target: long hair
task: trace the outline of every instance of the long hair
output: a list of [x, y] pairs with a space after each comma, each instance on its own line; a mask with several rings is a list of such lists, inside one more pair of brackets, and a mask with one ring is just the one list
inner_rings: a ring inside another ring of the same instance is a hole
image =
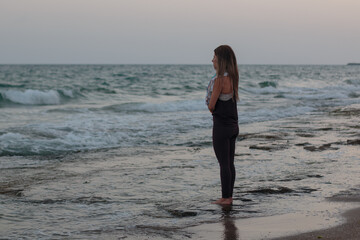
[[231, 47], [227, 45], [221, 45], [214, 50], [214, 52], [217, 58], [218, 63], [217, 74], [219, 77], [223, 76], [226, 71], [232, 82], [233, 89], [235, 94], [235, 98], [238, 100], [239, 99], [238, 94], [239, 75], [238, 70], [237, 61], [234, 53]]

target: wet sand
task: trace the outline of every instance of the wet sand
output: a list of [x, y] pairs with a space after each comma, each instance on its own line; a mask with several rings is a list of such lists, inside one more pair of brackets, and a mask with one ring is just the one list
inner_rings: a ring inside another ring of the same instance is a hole
[[[285, 240], [312, 239], [351, 240], [360, 239], [360, 188], [356, 187], [352, 189], [344, 189], [339, 193], [322, 189], [317, 189], [320, 193], [316, 204], [310, 203], [307, 210], [285, 214], [275, 214], [271, 216], [238, 219], [231, 216], [231, 209], [224, 209], [222, 218], [219, 223], [210, 223], [188, 228], [187, 230], [192, 234], [192, 239], [221, 239], [228, 240], [232, 239], [249, 240], [268, 239]], [[262, 131], [266, 134], [259, 136], [259, 129], [246, 128], [248, 132], [240, 134], [241, 142], [237, 144], [238, 153], [251, 155], [253, 151], [267, 153], [282, 152], [282, 156], [297, 156], [290, 145], [303, 148], [295, 150], [305, 159], [314, 158], [318, 153], [329, 154], [321, 156], [330, 156], [333, 152], [338, 151], [344, 154], [342, 159], [336, 159], [341, 162], [346, 159], [358, 159], [360, 152], [358, 147], [360, 134], [358, 120], [360, 113], [360, 105], [354, 105], [350, 107], [332, 110], [327, 117], [314, 118], [308, 122], [303, 121], [303, 127], [300, 117], [294, 126], [287, 124], [283, 124], [289, 131], [282, 135], [281, 131]], [[358, 180], [350, 178], [343, 173], [335, 176], [330, 181], [339, 184], [343, 182], [353, 182]], [[356, 170], [359, 164], [355, 161], [346, 168]], [[289, 138], [289, 132], [295, 130], [297, 138]], [[238, 198], [236, 204], [242, 204]], [[281, 124], [277, 124], [278, 128], [281, 129]], [[299, 197], [298, 203], [302, 201]], [[266, 157], [266, 153], [261, 156]]]
[[188, 228], [187, 231], [192, 234], [192, 239], [205, 239], [244, 240], [258, 240], [262, 239], [283, 240], [325, 239], [334, 240], [355, 240], [360, 239], [360, 197], [349, 196], [339, 198], [335, 197], [330, 199], [315, 206], [309, 206], [309, 212], [306, 214], [296, 213], [263, 217], [244, 219], [236, 219], [231, 217], [231, 207], [222, 207], [224, 215], [222, 221], [218, 223], [210, 223]]
[[293, 236], [288, 236], [275, 239], [278, 240], [292, 240], [315, 239], [339, 240], [356, 240], [360, 239], [360, 207], [352, 210], [347, 211], [343, 216], [346, 217], [346, 223], [339, 226], [328, 229], [325, 229], [306, 233]]
[[[11, 230], [21, 237], [37, 239], [38, 228], [52, 236], [60, 236], [81, 239], [239, 239], [271, 239], [283, 237], [290, 239], [359, 239], [359, 209], [350, 211], [360, 206], [360, 186], [356, 186], [360, 181], [359, 174], [360, 166], [358, 162], [360, 138], [359, 125], [360, 105], [329, 110], [328, 114], [312, 114], [273, 121], [243, 125], [237, 144], [236, 159], [238, 178], [236, 184], [233, 208], [224, 208], [210, 204], [219, 196], [220, 184], [217, 164], [211, 146], [178, 147], [150, 149], [114, 149], [102, 152], [90, 152], [71, 155], [54, 163], [41, 161], [43, 166], [32, 166], [25, 168], [9, 168], [0, 173], [0, 195], [7, 204], [0, 222], [0, 233]], [[9, 157], [9, 164], [15, 159]], [[66, 218], [67, 222], [57, 220]]]
[[[344, 223], [334, 227], [328, 227], [320, 230], [314, 231], [307, 231], [306, 233], [278, 238], [275, 240], [284, 240], [317, 239], [340, 240], [355, 240], [360, 239], [360, 208], [358, 207], [343, 212], [342, 216], [345, 218]], [[328, 199], [329, 201], [336, 202], [340, 202], [359, 205], [360, 201], [360, 195], [358, 187], [357, 189], [351, 189], [343, 191]], [[338, 117], [338, 116], [349, 119], [355, 119], [360, 116], [359, 105], [355, 105], [351, 108], [338, 110], [332, 112], [332, 116]], [[343, 121], [342, 125], [347, 125], [354, 129], [359, 129], [358, 123], [356, 124]], [[346, 141], [346, 144], [351, 145], [359, 145], [359, 139], [351, 139]], [[354, 131], [352, 136], [360, 136], [359, 131]], [[359, 152], [359, 149], [356, 151]]]
[[[360, 208], [347, 210], [345, 214], [341, 215], [333, 204], [333, 209], [321, 210], [314, 211], [313, 214], [287, 214], [275, 216], [253, 218], [247, 219], [234, 219], [229, 215], [225, 214], [222, 222], [218, 223], [204, 224], [186, 229], [192, 234], [192, 239], [221, 239], [228, 240], [232, 239], [247, 240], [274, 239], [279, 240], [292, 239], [296, 240], [301, 239], [360, 239]], [[349, 205], [342, 205], [343, 209], [357, 206], [349, 203]], [[328, 206], [327, 203], [322, 203], [323, 207]]]
[[[312, 239], [317, 239], [340, 240], [356, 240], [360, 239], [360, 206], [349, 210], [342, 214], [345, 219], [344, 223], [340, 225], [330, 228], [323, 229], [315, 231], [307, 232], [302, 234], [277, 238], [275, 240], [289, 240]], [[359, 205], [360, 201], [360, 197], [359, 193], [353, 192], [348, 192], [346, 193], [341, 193], [329, 199], [330, 201], [337, 202], [354, 203]]]

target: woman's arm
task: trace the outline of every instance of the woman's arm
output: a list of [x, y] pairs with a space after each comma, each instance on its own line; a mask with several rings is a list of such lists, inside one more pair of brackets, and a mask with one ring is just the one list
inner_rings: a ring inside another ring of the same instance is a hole
[[223, 80], [223, 79], [218, 77], [217, 79], [216, 77], [214, 84], [213, 89], [210, 100], [208, 105], [208, 109], [209, 109], [212, 114], [215, 108], [215, 105], [217, 101], [222, 90]]

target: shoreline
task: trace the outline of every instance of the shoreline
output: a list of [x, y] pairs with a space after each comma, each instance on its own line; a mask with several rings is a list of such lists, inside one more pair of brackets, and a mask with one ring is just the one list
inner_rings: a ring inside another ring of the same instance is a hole
[[312, 239], [317, 239], [340, 240], [355, 240], [360, 239], [360, 195], [356, 194], [342, 195], [341, 193], [328, 199], [329, 201], [336, 202], [351, 203], [359, 205], [356, 208], [352, 208], [342, 212], [341, 216], [345, 218], [343, 223], [334, 227], [326, 228], [314, 231], [307, 231], [307, 232], [295, 235], [290, 235], [285, 237], [281, 237], [272, 239], [273, 240], [289, 240]]
[[[219, 192], [220, 182], [218, 175], [218, 167], [211, 146], [170, 146], [151, 148], [139, 147], [74, 153], [54, 162], [31, 159], [25, 165], [21, 158], [7, 158], [8, 167], [1, 175], [3, 192], [4, 211], [0, 221], [0, 232], [6, 237], [39, 238], [39, 229], [50, 238], [58, 237], [84, 239], [207, 239], [245, 240], [272, 239], [317, 239], [324, 236], [341, 236], [334, 239], [360, 239], [353, 228], [359, 226], [359, 219], [349, 218], [347, 214], [359, 215], [360, 198], [358, 148], [360, 138], [358, 118], [360, 111], [360, 104], [329, 109], [324, 113], [315, 113], [271, 121], [243, 125], [236, 152], [238, 175], [234, 205], [229, 209], [209, 204]], [[24, 168], [10, 168], [14, 159], [23, 164]], [[202, 130], [201, 134], [208, 137], [210, 130]], [[59, 217], [69, 219], [65, 222], [58, 221]]]
[[[280, 240], [300, 240], [314, 239], [345, 240], [360, 239], [360, 185], [341, 188], [337, 190], [326, 188], [326, 184], [342, 184], [347, 181], [359, 182], [354, 178], [349, 179], [349, 176], [357, 171], [358, 167], [351, 159], [358, 160], [358, 145], [359, 134], [357, 130], [359, 126], [356, 120], [360, 113], [360, 104], [354, 104], [341, 108], [340, 107], [329, 110], [329, 115], [319, 115], [313, 114], [308, 116], [278, 120], [273, 123], [257, 126], [249, 124], [243, 134], [243, 140], [237, 144], [237, 151], [244, 155], [253, 156], [255, 150], [257, 155], [256, 159], [281, 158], [284, 154], [295, 159], [294, 164], [305, 160], [309, 166], [316, 165], [321, 160], [331, 163], [339, 163], [332, 166], [328, 163], [327, 167], [339, 168], [338, 172], [329, 175], [316, 170], [312, 176], [322, 178], [323, 188], [316, 188], [312, 199], [299, 197], [295, 202], [285, 202], [284, 208], [289, 210], [287, 214], [275, 213], [264, 217], [236, 218], [231, 209], [222, 213], [220, 220], [216, 223], [207, 223], [183, 229], [190, 233], [192, 239], [257, 240], [263, 239]], [[286, 185], [295, 190], [299, 183]], [[259, 136], [264, 136], [265, 140], [261, 138], [258, 141]], [[339, 157], [339, 152], [345, 153]], [[241, 201], [235, 203], [242, 205]]]
[[299, 213], [294, 213], [279, 215], [242, 219], [236, 219], [231, 216], [230, 212], [223, 209], [224, 213], [223, 219], [218, 223], [209, 223], [187, 228], [186, 230], [190, 232], [193, 239], [221, 239], [228, 240], [232, 239], [247, 240], [258, 240], [262, 239], [281, 240], [327, 239], [332, 240], [345, 240], [360, 239], [360, 197], [356, 198], [351, 197], [347, 201], [344, 197], [340, 200], [334, 199], [322, 202], [315, 206], [311, 206], [312, 209], [307, 214]]
[[345, 223], [341, 224], [341, 225], [330, 228], [309, 232], [304, 233], [296, 235], [287, 236], [278, 238], [274, 238], [273, 240], [292, 240], [315, 239], [339, 240], [355, 240], [360, 239], [360, 207], [353, 209], [349, 210], [342, 214], [346, 219]]

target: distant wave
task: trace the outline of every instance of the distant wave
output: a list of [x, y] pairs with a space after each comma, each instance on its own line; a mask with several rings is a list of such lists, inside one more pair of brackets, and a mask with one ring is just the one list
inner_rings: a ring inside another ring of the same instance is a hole
[[326, 86], [322, 88], [310, 87], [278, 87], [276, 83], [272, 82], [260, 82], [258, 87], [248, 86], [244, 88], [240, 88], [240, 91], [244, 94], [250, 94], [258, 96], [265, 95], [274, 95], [274, 98], [283, 98], [295, 100], [302, 100], [319, 101], [329, 100], [333, 99], [340, 100], [351, 98], [357, 98], [358, 96], [357, 92], [360, 90], [360, 80], [346, 80], [345, 84], [329, 86]]
[[239, 114], [239, 124], [244, 124], [252, 122], [260, 122], [272, 120], [275, 120], [283, 118], [296, 116], [308, 113], [315, 110], [315, 108], [307, 106], [300, 106], [296, 107], [292, 106], [291, 107], [281, 108], [276, 108], [272, 109], [268, 108], [264, 108], [253, 111], [247, 111], [241, 114]]
[[360, 84], [360, 79], [349, 79], [344, 81], [346, 82], [344, 83], [351, 85], [359, 86]]
[[129, 103], [117, 104], [104, 107], [99, 110], [102, 110], [118, 112], [144, 112], [148, 113], [157, 112], [168, 112], [191, 111], [196, 111], [207, 110], [204, 100], [184, 100], [182, 101], [176, 101], [161, 103], [145, 103], [141, 102], [135, 103]]
[[14, 90], [10, 90], [0, 91], [0, 102], [7, 102], [24, 105], [57, 105], [61, 104], [63, 99], [70, 98], [74, 98], [73, 90], [52, 90], [44, 91], [28, 89], [24, 91]]
[[25, 86], [25, 85], [22, 84], [18, 85], [14, 84], [10, 84], [0, 83], [0, 88], [21, 88]]
[[277, 83], [272, 81], [263, 81], [265, 82], [261, 82], [258, 84], [261, 88], [270, 87], [277, 88]]
[[[18, 156], [51, 155], [65, 154], [70, 152], [87, 151], [102, 149], [140, 146], [163, 145], [197, 147], [206, 147], [211, 146], [211, 141], [204, 132], [208, 132], [211, 128], [211, 114], [207, 111], [203, 101], [197, 100], [182, 101], [156, 104], [152, 103], [124, 104], [108, 106], [108, 110], [101, 108], [80, 112], [75, 112], [65, 120], [57, 122], [42, 122], [4, 129], [0, 133], [0, 156]], [[267, 121], [287, 117], [291, 117], [311, 112], [315, 108], [307, 107], [299, 107], [291, 106], [287, 108], [270, 108], [266, 106], [261, 109], [239, 111], [239, 124]], [[129, 110], [134, 112], [128, 114]], [[124, 111], [119, 113], [115, 111]]]

